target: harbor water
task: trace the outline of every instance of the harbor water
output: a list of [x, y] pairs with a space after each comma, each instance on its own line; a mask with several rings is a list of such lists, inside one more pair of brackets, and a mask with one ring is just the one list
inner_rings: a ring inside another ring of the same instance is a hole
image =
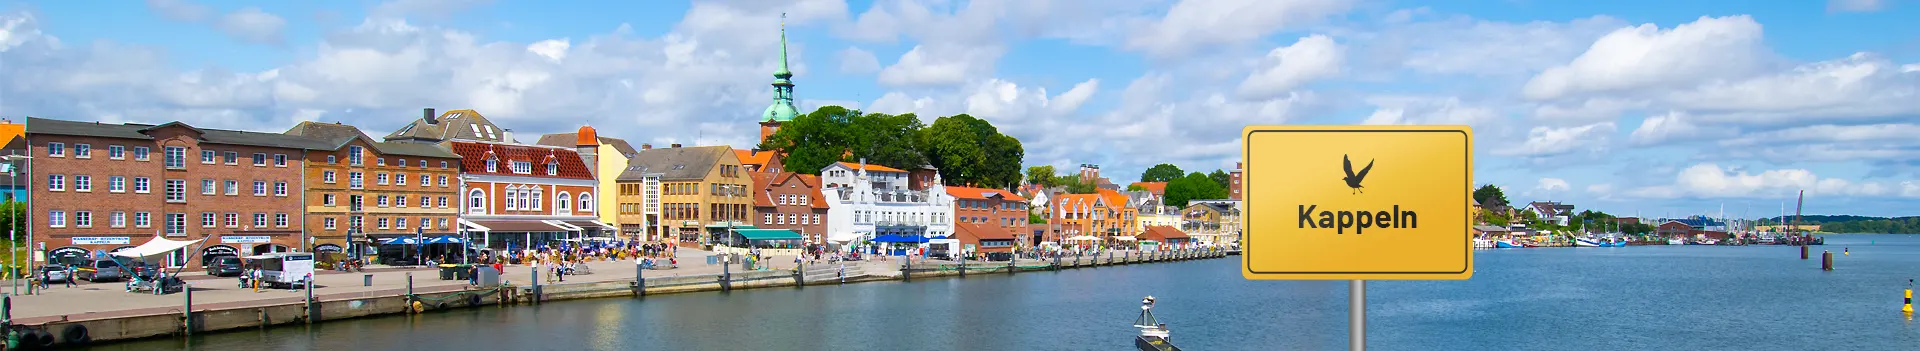
[[[1172, 341], [1187, 350], [1330, 350], [1347, 348], [1347, 282], [1247, 281], [1240, 278], [1237, 256], [1224, 259], [946, 279], [769, 289], [556, 302], [535, 306], [495, 307], [348, 321], [96, 346], [92, 350], [964, 350], [995, 349], [1054, 350], [1130, 350], [1136, 330], [1130, 327], [1142, 296], [1158, 298], [1154, 313], [1171, 328]], [[1900, 312], [1903, 288], [1920, 275], [1920, 235], [1834, 235], [1806, 261], [1790, 246], [1641, 246], [1614, 248], [1541, 248], [1478, 251], [1472, 280], [1419, 282], [1376, 281], [1368, 283], [1368, 348], [1380, 350], [1919, 350], [1920, 327]], [[1824, 249], [1835, 253], [1835, 271], [1821, 271], [1818, 253]]]

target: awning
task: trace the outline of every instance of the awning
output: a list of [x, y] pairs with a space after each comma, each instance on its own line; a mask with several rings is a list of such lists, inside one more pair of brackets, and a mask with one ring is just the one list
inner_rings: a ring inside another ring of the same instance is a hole
[[188, 241], [177, 241], [156, 237], [134, 248], [123, 250], [117, 250], [111, 253], [115, 256], [131, 258], [143, 258], [166, 254], [204, 241], [206, 239], [200, 239]]
[[458, 223], [462, 226], [466, 228], [467, 231], [478, 231], [485, 232], [492, 231], [492, 229], [488, 227], [481, 225], [465, 219], [458, 219]]
[[780, 229], [741, 229], [733, 231], [749, 240], [798, 240], [803, 239], [801, 235], [790, 230]]
[[874, 242], [889, 243], [925, 243], [929, 241], [929, 239], [923, 236], [915, 235], [905, 236], [907, 235], [885, 235], [877, 237], [873, 240]]
[[574, 232], [583, 231], [583, 228], [558, 220], [543, 220], [544, 223], [557, 227], [564, 229], [566, 231]]
[[419, 240], [411, 236], [405, 237], [397, 237], [385, 240], [380, 243], [383, 245], [411, 245], [420, 244]]
[[1101, 239], [1093, 236], [1083, 235], [1079, 236], [1070, 237], [1064, 240], [1067, 241], [1098, 241]]
[[841, 232], [832, 234], [828, 238], [829, 241], [845, 243], [853, 241], [863, 236], [863, 233], [853, 232]]
[[1116, 236], [1111, 238], [1120, 241], [1133, 241], [1137, 240], [1137, 238], [1130, 236]]
[[589, 229], [598, 228], [607, 231], [615, 231], [619, 228], [597, 220], [569, 220], [562, 222], [585, 229]]
[[568, 230], [537, 220], [482, 220], [473, 222], [477, 225], [488, 228], [493, 232], [564, 232]]

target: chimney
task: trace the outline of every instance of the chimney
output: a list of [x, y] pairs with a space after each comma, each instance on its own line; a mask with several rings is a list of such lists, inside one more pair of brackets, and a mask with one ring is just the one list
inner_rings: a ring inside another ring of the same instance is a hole
[[429, 125], [438, 123], [437, 116], [436, 112], [434, 108], [425, 108], [423, 111], [423, 120]]
[[652, 147], [650, 143], [643, 143], [640, 149], [643, 151], [652, 149]]
[[501, 142], [508, 143], [517, 143], [513, 137], [513, 129], [508, 129], [502, 128], [501, 131], [502, 131], [500, 139], [501, 139]]
[[678, 143], [672, 143], [671, 145], [670, 143], [670, 148], [678, 148], [682, 147], [682, 144]]

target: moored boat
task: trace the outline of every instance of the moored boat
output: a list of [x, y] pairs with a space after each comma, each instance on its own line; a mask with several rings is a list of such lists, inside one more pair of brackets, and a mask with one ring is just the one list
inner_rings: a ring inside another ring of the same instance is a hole
[[1667, 240], [1667, 245], [1684, 245], [1688, 244], [1685, 239], [1677, 238], [1671, 238]]
[[1528, 247], [1517, 242], [1511, 239], [1507, 239], [1503, 240], [1498, 240], [1495, 244], [1497, 248], [1523, 248]]
[[1575, 238], [1575, 247], [1607, 247], [1606, 243], [1594, 239], [1588, 238]]
[[1143, 299], [1142, 311], [1133, 326], [1140, 329], [1140, 333], [1136, 338], [1136, 346], [1141, 351], [1178, 351], [1181, 349], [1170, 342], [1170, 333], [1166, 324], [1158, 322], [1151, 312], [1156, 300], [1151, 295]]

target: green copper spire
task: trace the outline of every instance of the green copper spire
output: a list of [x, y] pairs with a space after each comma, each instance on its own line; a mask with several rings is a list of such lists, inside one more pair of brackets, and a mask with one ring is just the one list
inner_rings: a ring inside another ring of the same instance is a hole
[[786, 15], [782, 13], [782, 18], [780, 43], [781, 47], [778, 69], [774, 72], [775, 81], [771, 84], [774, 88], [774, 101], [763, 113], [761, 122], [782, 122], [789, 121], [799, 114], [793, 100], [793, 89], [794, 85], [790, 80], [793, 75], [788, 67], [786, 37], [784, 19]]

